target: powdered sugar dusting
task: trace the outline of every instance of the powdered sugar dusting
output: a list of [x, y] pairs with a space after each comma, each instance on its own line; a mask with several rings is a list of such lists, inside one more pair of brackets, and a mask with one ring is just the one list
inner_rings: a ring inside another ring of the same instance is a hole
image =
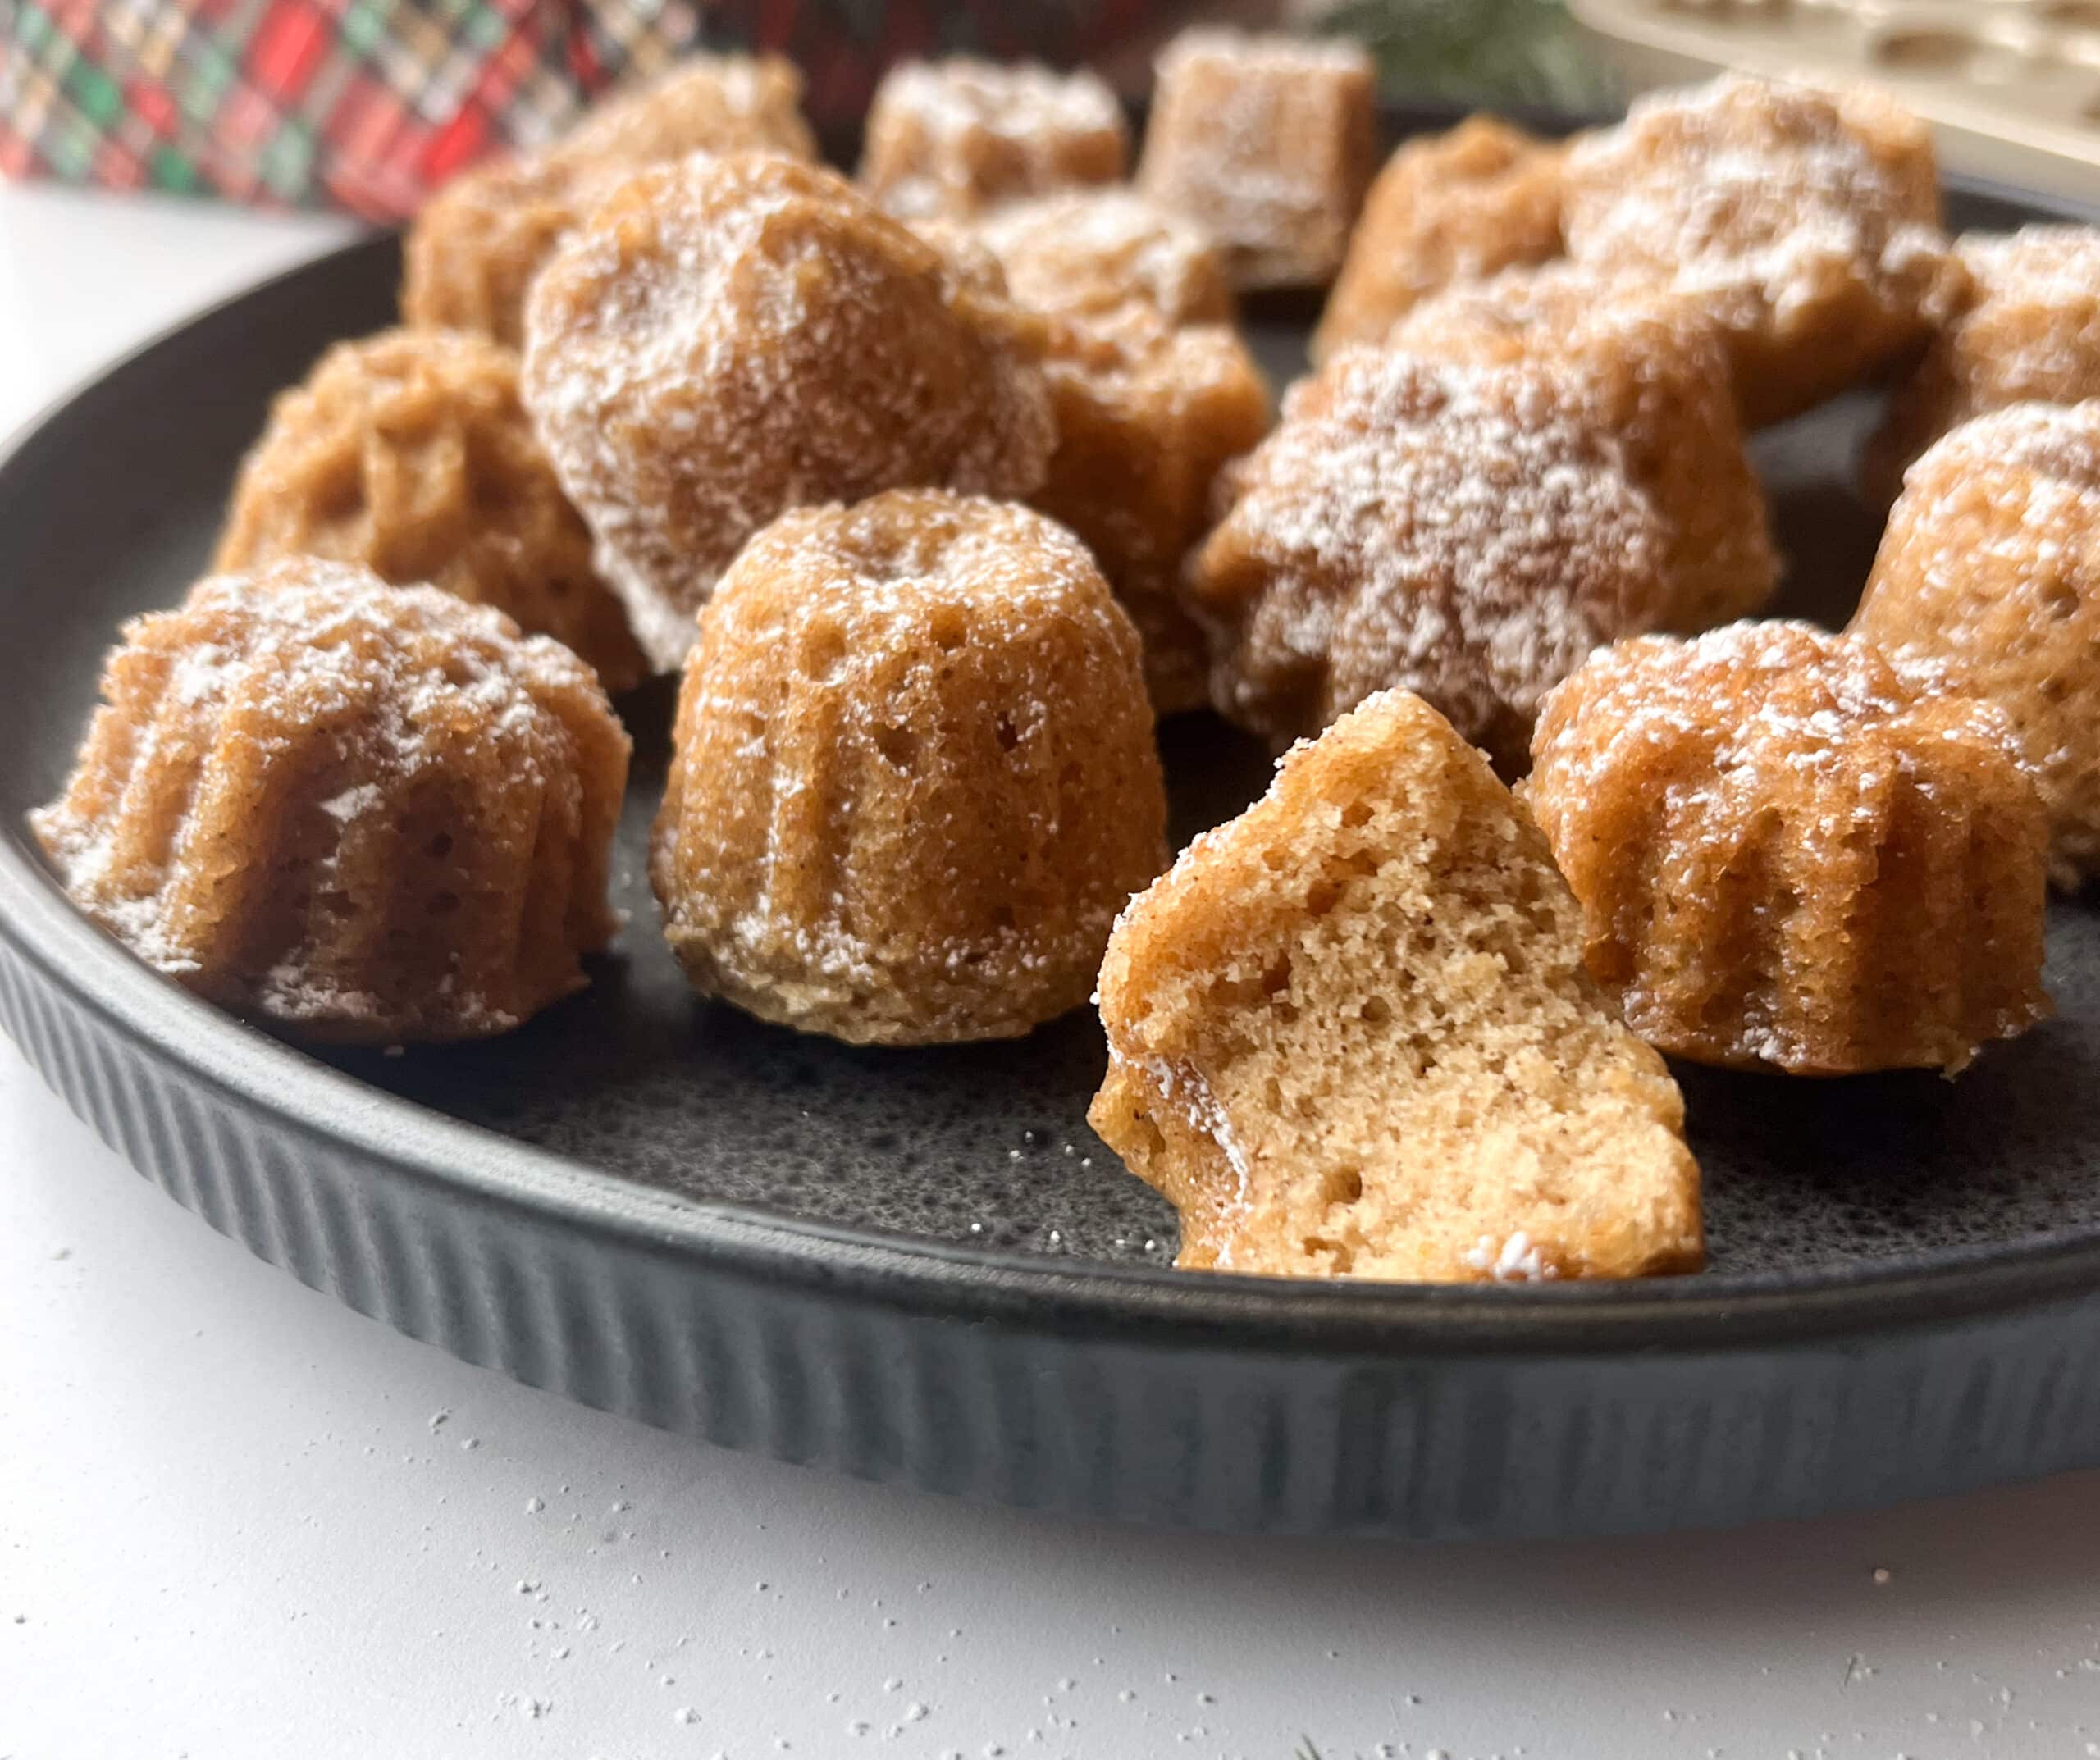
[[1498, 1282], [1541, 1282], [1554, 1280], [1559, 1275], [1558, 1266], [1544, 1258], [1540, 1246], [1521, 1228], [1500, 1240], [1490, 1234], [1481, 1234], [1475, 1246], [1462, 1256], [1462, 1263]]
[[1784, 330], [1830, 302], [1865, 294], [1877, 303], [1915, 308], [1945, 259], [1945, 248], [1906, 184], [1873, 151], [1840, 97], [1732, 75], [1689, 90], [1655, 93], [1635, 103], [1623, 125], [1585, 136], [1570, 152], [1567, 236], [1571, 255], [1604, 270], [1657, 273], [1678, 291], [1699, 296], [1725, 328], [1749, 331], [1769, 324]]
[[1157, 60], [1154, 108], [1138, 180], [1145, 192], [1203, 222], [1232, 254], [1249, 285], [1318, 280], [1338, 266], [1375, 159], [1372, 65], [1361, 46], [1343, 39], [1318, 40], [1199, 27], [1182, 31]]
[[1959, 256], [1974, 280], [1974, 298], [1939, 344], [1924, 372], [1942, 371], [1951, 376], [1954, 420], [1982, 408], [2030, 399], [2066, 404], [2100, 393], [2100, 228], [2061, 225], [2028, 226], [2006, 236], [1971, 235], [1961, 241]]
[[[2019, 1030], [2039, 1016], [2043, 821], [2032, 783], [2021, 774], [2012, 725], [1994, 704], [1935, 690], [1936, 679], [1896, 668], [1865, 641], [1777, 620], [1732, 625], [1687, 641], [1645, 636], [1601, 652], [1548, 698], [1541, 713], [1527, 798], [1586, 916], [1591, 969], [1617, 991], [1629, 1025], [1663, 1048], [1724, 1063], [1757, 1060], [1826, 1073], [1917, 1064], [1961, 1067], [1983, 1039]], [[1933, 945], [1891, 945], [1890, 922], [1934, 923]]]
[[[360, 904], [348, 870], [422, 794], [427, 776], [500, 775], [522, 801], [576, 786], [571, 720], [596, 709], [609, 738], [619, 738], [594, 675], [568, 650], [547, 637], [522, 638], [507, 618], [428, 587], [389, 588], [361, 568], [298, 558], [251, 577], [227, 575], [200, 582], [180, 609], [133, 620], [104, 677], [105, 697], [66, 792], [31, 821], [71, 896], [144, 959], [170, 973], [204, 976], [216, 995], [234, 986], [259, 1010], [288, 1019], [355, 1021], [378, 1016], [385, 1005], [348, 976], [332, 938], [354, 935]], [[290, 923], [293, 941], [257, 970], [221, 969], [257, 927], [231, 935], [220, 915], [247, 898], [294, 838], [299, 885], [317, 900], [309, 919]], [[446, 1030], [478, 1033], [514, 1024], [509, 1006], [445, 977]], [[331, 775], [343, 779], [333, 792], [300, 799], [298, 789]], [[330, 829], [316, 841], [298, 816], [309, 807]], [[604, 918], [602, 872], [597, 896], [583, 908]], [[333, 913], [318, 901], [340, 894]]]
[[942, 258], [827, 173], [765, 155], [700, 156], [637, 177], [568, 242], [535, 285], [523, 384], [527, 407], [564, 486], [592, 527], [600, 570], [627, 602], [639, 637], [660, 667], [674, 665], [691, 641], [690, 616], [744, 540], [782, 510], [919, 481], [1000, 493], [1022, 493], [1039, 483], [1054, 438], [1044, 386], [1025, 358], [1017, 314], [1002, 303], [956, 285]]
[[970, 213], [994, 203], [1076, 184], [1106, 184], [1121, 176], [1128, 150], [1122, 109], [1107, 84], [1089, 71], [1061, 73], [1034, 62], [1004, 65], [956, 57], [942, 62], [907, 62], [892, 69], [878, 89], [870, 110], [863, 180], [884, 207], [903, 218]]
[[[1558, 374], [1533, 367], [1459, 365], [1362, 348], [1346, 351], [1287, 399], [1283, 424], [1230, 476], [1235, 493], [1224, 520], [1192, 563], [1191, 587], [1198, 610], [1233, 634], [1228, 700], [1251, 723], [1282, 736], [1314, 730], [1380, 688], [1401, 685], [1426, 696], [1477, 741], [1513, 716], [1527, 724], [1541, 693], [1602, 641], [1651, 626], [1662, 609], [1663, 526], [1648, 497], [1630, 481], [1619, 440], [1591, 420]], [[1324, 673], [1311, 727], [1292, 721], [1312, 668]]]
[[1066, 192], [1000, 207], [980, 223], [977, 235], [1002, 263], [1012, 297], [1034, 309], [1077, 317], [1106, 314], [1137, 296], [1173, 323], [1224, 320], [1230, 315], [1232, 298], [1223, 264], [1208, 231], [1197, 222], [1128, 189]]

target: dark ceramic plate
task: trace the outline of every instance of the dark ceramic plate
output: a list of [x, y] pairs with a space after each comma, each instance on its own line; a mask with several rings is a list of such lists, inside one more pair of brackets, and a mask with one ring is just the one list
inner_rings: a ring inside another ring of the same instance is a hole
[[[1014, 1045], [913, 1052], [856, 1051], [773, 1028], [691, 997], [656, 933], [641, 852], [663, 768], [667, 687], [623, 702], [640, 747], [617, 884], [632, 921], [589, 992], [500, 1042], [403, 1056], [304, 1052], [215, 1012], [148, 972], [71, 911], [22, 833], [21, 814], [59, 787], [119, 619], [176, 600], [203, 563], [235, 461], [277, 390], [327, 343], [388, 322], [398, 262], [391, 240], [371, 240], [262, 286], [143, 349], [35, 426], [0, 469], [0, 1019], [79, 1112], [180, 1201], [265, 1257], [409, 1333], [541, 1386], [727, 1444], [1015, 1504], [1199, 1525], [1434, 1535], [1602, 1532], [1798, 1515], [2100, 1461], [2100, 916], [2083, 905], [2057, 908], [2048, 973], [2061, 1016], [1952, 1083], [1917, 1074], [1819, 1084], [1682, 1070], [1706, 1183], [1714, 1267], [1702, 1277], [1636, 1285], [1531, 1288], [1309, 1287], [1172, 1274], [1173, 1215], [1084, 1126], [1104, 1048], [1086, 1011]], [[1846, 489], [1863, 399], [1760, 440], [1793, 577], [1781, 609], [1842, 619], [1872, 553], [1874, 528]], [[1237, 809], [1266, 775], [1260, 754], [1209, 718], [1185, 718], [1163, 736], [1184, 834]], [[1280, 380], [1297, 368], [1310, 307], [1251, 312], [1258, 346]], [[1965, 185], [1952, 204], [1958, 224], [2000, 226], [2061, 208]]]

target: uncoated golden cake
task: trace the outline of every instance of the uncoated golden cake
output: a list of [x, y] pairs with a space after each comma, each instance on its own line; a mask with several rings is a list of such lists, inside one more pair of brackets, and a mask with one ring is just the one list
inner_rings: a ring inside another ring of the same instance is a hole
[[1827, 1075], [1901, 1067], [1964, 1068], [1985, 1042], [2021, 1033], [2048, 1012], [2041, 983], [2048, 832], [2039, 797], [2004, 714], [1981, 700], [1940, 693], [1901, 674], [1867, 644], [1790, 622], [1735, 623], [1689, 641], [1646, 636], [1603, 650], [1552, 694], [1541, 711], [1525, 796], [1586, 918], [1588, 965], [1636, 1032], [1663, 1051], [1702, 1062]]
[[1913, 669], [1992, 700], [2011, 720], [2037, 777], [2049, 823], [2052, 878], [2072, 887], [2100, 869], [2100, 401], [2062, 406], [2028, 403], [1993, 412], [1955, 428], [1912, 466], [1890, 518], [1851, 632]]
[[1696, 1270], [1702, 1261], [1698, 1170], [1682, 1139], [1683, 1102], [1659, 1057], [1625, 1029], [1582, 968], [1581, 914], [1533, 825], [1475, 750], [1419, 698], [1399, 691], [1373, 697], [1284, 759], [1268, 794], [1237, 818], [1197, 840], [1119, 921], [1102, 969], [1099, 1001], [1112, 1063], [1089, 1115], [1095, 1129], [1180, 1212], [1182, 1267], [1277, 1275], [1472, 1281], [1625, 1276]]
[[32, 816], [34, 832], [75, 901], [143, 959], [213, 1001], [323, 1039], [386, 1042], [475, 1037], [506, 1030], [586, 982], [579, 955], [602, 946], [617, 925], [605, 899], [609, 850], [624, 786], [629, 745], [589, 668], [548, 637], [523, 637], [507, 618], [427, 587], [394, 588], [354, 567], [297, 558], [251, 575], [208, 578], [177, 609], [134, 620], [106, 666], [103, 698], [72, 776], [58, 800]]
[[1500, 119], [1477, 115], [1446, 133], [1406, 142], [1390, 157], [1371, 187], [1312, 343], [1315, 361], [1351, 342], [1377, 343], [1417, 304], [1448, 288], [1482, 280], [1507, 269], [1539, 265], [1560, 255], [1564, 146], [1541, 140]]
[[1144, 638], [1146, 677], [1155, 709], [1162, 715], [1192, 709], [1208, 701], [1208, 641], [1177, 596], [1182, 561], [1205, 528], [1213, 484], [1221, 466], [1256, 445], [1269, 426], [1268, 387], [1242, 340], [1228, 325], [1169, 326], [1141, 307], [1107, 321], [1054, 321], [1044, 367], [1056, 414], [1059, 442], [1033, 505], [1066, 524], [1087, 545]]
[[647, 672], [621, 605], [592, 568], [590, 533], [564, 495], [519, 400], [516, 353], [477, 334], [404, 328], [333, 347], [303, 382], [274, 399], [267, 428], [243, 461], [213, 565], [219, 572], [253, 568], [287, 556], [307, 554], [363, 565], [392, 585], [433, 584], [463, 600], [503, 610], [529, 632], [550, 634], [572, 649], [616, 692], [634, 684]]
[[1013, 505], [938, 490], [909, 490], [784, 515], [746, 546], [704, 612], [680, 696], [672, 769], [654, 841], [651, 872], [670, 942], [696, 987], [773, 1021], [856, 1042], [911, 1044], [1016, 1036], [1085, 1001], [1116, 910], [1165, 864], [1165, 801], [1135, 629], [1078, 541], [1046, 518]]

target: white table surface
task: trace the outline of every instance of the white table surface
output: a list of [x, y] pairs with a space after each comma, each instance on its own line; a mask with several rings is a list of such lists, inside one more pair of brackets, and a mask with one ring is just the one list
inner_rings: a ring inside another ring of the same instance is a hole
[[[1629, 1543], [1434, 1548], [1152, 1535], [979, 1510], [714, 1451], [525, 1390], [390, 1334], [250, 1259], [128, 1172], [0, 1041], [0, 1760], [482, 1757], [1080, 1757], [1080, 1760], [1289, 1759], [1309, 1737], [1322, 1756], [1873, 1757], [2100, 1756], [2100, 1474], [1817, 1525]], [[28, 189], [0, 189], [0, 420], [11, 424], [107, 356], [192, 307], [334, 241], [339, 226]]]

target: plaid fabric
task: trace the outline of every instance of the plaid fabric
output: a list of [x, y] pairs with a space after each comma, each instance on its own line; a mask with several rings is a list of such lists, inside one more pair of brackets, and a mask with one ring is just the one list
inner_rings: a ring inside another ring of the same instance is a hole
[[819, 116], [858, 114], [884, 65], [902, 56], [964, 49], [1075, 62], [1129, 35], [1160, 11], [1154, 0], [761, 0], [710, 4], [705, 0], [13, 0], [0, 57], [0, 176], [45, 176], [126, 188], [213, 193], [253, 203], [336, 205], [380, 221], [409, 213], [432, 185], [488, 150], [545, 142], [594, 93], [629, 78], [646, 77], [694, 47], [760, 45], [788, 54], [806, 71], [810, 110]]

